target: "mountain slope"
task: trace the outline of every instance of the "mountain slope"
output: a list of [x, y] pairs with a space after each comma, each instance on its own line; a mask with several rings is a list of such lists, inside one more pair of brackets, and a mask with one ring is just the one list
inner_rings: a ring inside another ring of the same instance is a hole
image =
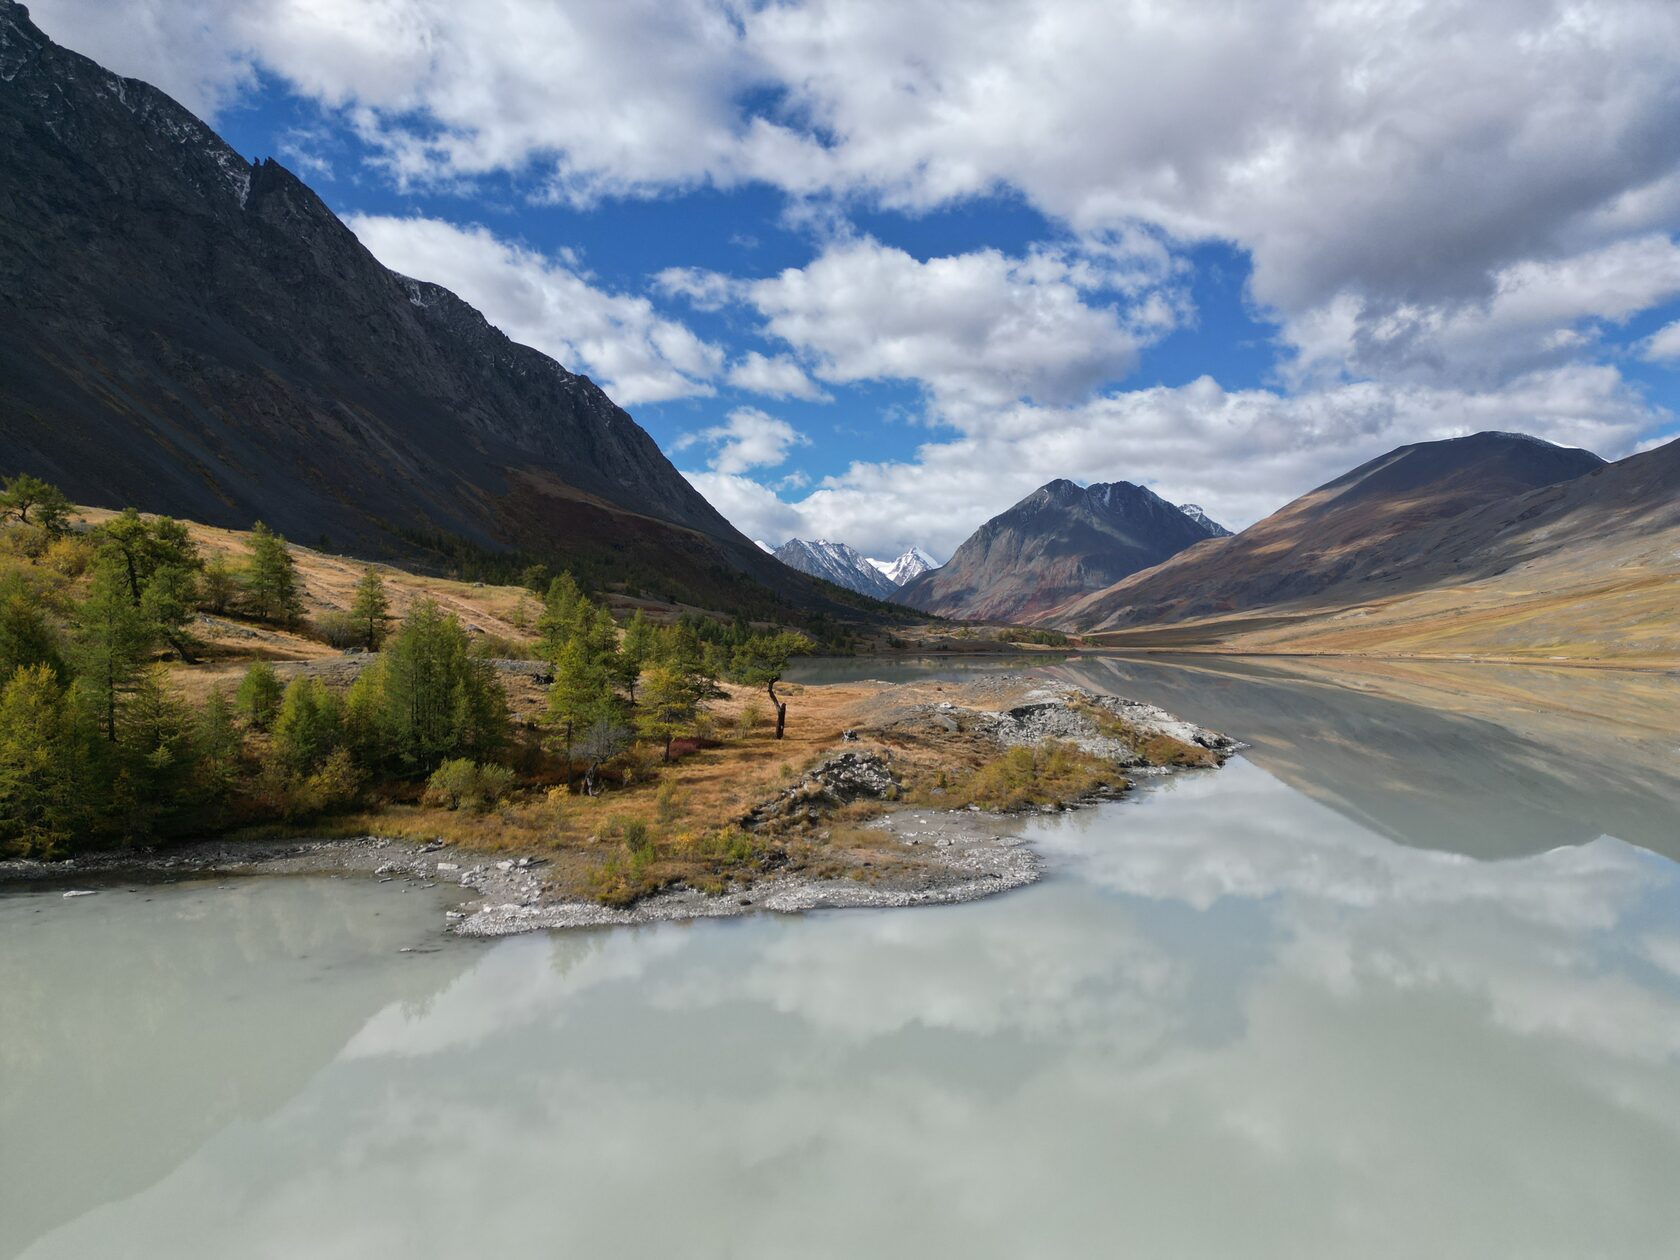
[[238, 528], [258, 517], [299, 539], [375, 555], [423, 553], [426, 547], [521, 551], [700, 602], [766, 610], [781, 603], [836, 608], [832, 591], [794, 578], [734, 530], [673, 468], [650, 438], [590, 380], [507, 338], [451, 292], [386, 270], [306, 186], [273, 160], [250, 164], [167, 95], [51, 43], [12, 0], [0, 3], [0, 326], [0, 444], [6, 471], [24, 469], [54, 481], [80, 502], [127, 504]]
[[898, 587], [850, 545], [820, 539], [811, 541], [793, 538], [774, 551], [775, 557], [783, 563], [799, 571], [861, 594], [885, 600], [896, 596]]
[[919, 547], [913, 546], [891, 562], [871, 559], [867, 562], [884, 575], [893, 586], [900, 587], [924, 573], [938, 567], [937, 562]]
[[1110, 639], [1135, 646], [1215, 647], [1230, 651], [1430, 657], [1491, 657], [1526, 660], [1680, 665], [1680, 442], [1673, 442], [1575, 478], [1508, 498], [1430, 528], [1416, 538], [1418, 573], [1392, 575], [1388, 582], [1333, 587], [1316, 598], [1245, 614], [1118, 631]]
[[1513, 434], [1483, 433], [1467, 437], [1400, 447], [1308, 493], [1238, 535], [1211, 542], [1056, 611], [1057, 624], [1094, 630], [1271, 612], [1282, 607], [1354, 602], [1451, 581], [1475, 565], [1474, 552], [1497, 532], [1502, 516], [1519, 495], [1559, 489], [1606, 466], [1596, 455]]
[[947, 564], [914, 580], [901, 589], [897, 599], [913, 607], [951, 617], [986, 620], [1032, 620], [1068, 600], [1099, 589], [1211, 537], [1214, 525], [1197, 521], [1147, 489], [1124, 481], [1083, 487], [1061, 479], [1046, 485], [982, 526], [959, 547]]

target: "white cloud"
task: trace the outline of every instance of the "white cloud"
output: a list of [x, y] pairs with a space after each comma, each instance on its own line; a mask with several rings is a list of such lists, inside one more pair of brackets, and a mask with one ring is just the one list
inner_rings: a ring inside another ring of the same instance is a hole
[[[942, 409], [1001, 406], [1024, 398], [1052, 404], [1071, 404], [1134, 367], [1139, 346], [1177, 321], [1183, 299], [1158, 290], [1138, 295], [1144, 281], [1137, 266], [1117, 267], [1112, 259], [1041, 250], [1016, 258], [991, 249], [925, 260], [867, 238], [830, 243], [811, 263], [759, 281], [743, 281], [689, 271], [666, 273], [659, 282], [669, 292], [699, 295], [702, 302], [721, 302], [726, 294], [755, 308], [763, 321], [763, 333], [795, 348], [818, 378], [833, 385], [888, 379], [914, 381], [925, 388]], [[1130, 311], [1113, 301], [1116, 290], [1142, 297]]]
[[755, 468], [772, 468], [782, 465], [793, 447], [809, 444], [809, 439], [788, 423], [755, 408], [743, 407], [730, 412], [724, 424], [684, 435], [674, 443], [675, 449], [681, 450], [700, 445], [711, 447], [708, 464], [714, 472], [727, 476], [739, 475]]
[[1680, 320], [1676, 320], [1660, 329], [1641, 344], [1641, 353], [1645, 359], [1652, 362], [1667, 363], [1680, 362]]
[[832, 401], [832, 396], [818, 386], [795, 361], [785, 355], [767, 356], [752, 350], [729, 368], [727, 380], [730, 385], [746, 391], [780, 399], [794, 398], [806, 401], [823, 402]]
[[480, 226], [464, 227], [434, 219], [352, 215], [345, 220], [366, 246], [386, 265], [403, 274], [441, 284], [479, 309], [490, 321], [515, 340], [546, 352], [572, 371], [590, 374], [621, 405], [711, 394], [724, 360], [723, 350], [697, 336], [683, 324], [660, 315], [645, 297], [607, 292], [593, 286], [564, 257], [551, 257], [502, 239]]
[[1088, 482], [1122, 479], [1145, 483], [1172, 502], [1196, 501], [1233, 529], [1245, 526], [1291, 497], [1397, 445], [1490, 429], [1523, 431], [1563, 443], [1616, 454], [1631, 448], [1637, 436], [1662, 418], [1609, 367], [1566, 366], [1537, 371], [1488, 392], [1356, 381], [1292, 395], [1265, 389], [1225, 390], [1207, 376], [1186, 385], [1117, 392], [1065, 409], [1019, 404], [968, 414], [958, 438], [922, 445], [910, 462], [855, 463], [791, 504], [759, 485], [716, 472], [688, 477], [736, 525], [751, 536], [837, 537], [873, 555], [896, 554], [916, 542], [944, 558], [978, 525], [1050, 479], [1069, 475]]
[[451, 180], [500, 170], [530, 174], [554, 197], [579, 198], [761, 180], [814, 203], [853, 193], [914, 210], [1008, 189], [1080, 232], [1109, 232], [1146, 222], [1178, 239], [1230, 240], [1253, 255], [1255, 298], [1293, 319], [1350, 295], [1379, 324], [1395, 310], [1485, 298], [1514, 266], [1568, 258], [1671, 226], [1680, 211], [1680, 104], [1672, 87], [1680, 46], [1680, 10], [1668, 0], [1442, 0], [1425, 8], [1398, 0], [1304, 0], [1210, 11], [1143, 0], [1021, 0], [905, 7], [894, 0], [810, 0], [759, 6], [715, 0], [626, 0], [558, 6], [539, 0], [503, 0], [492, 6], [413, 0], [347, 7], [306, 0], [135, 0], [116, 9], [100, 0], [37, 0], [36, 14], [48, 31], [207, 110], [224, 104], [265, 70], [353, 121], [404, 180]]

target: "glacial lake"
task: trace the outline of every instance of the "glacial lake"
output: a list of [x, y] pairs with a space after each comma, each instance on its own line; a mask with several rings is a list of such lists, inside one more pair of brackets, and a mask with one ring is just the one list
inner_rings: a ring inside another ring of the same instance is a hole
[[[968, 906], [769, 917], [468, 942], [441, 935], [449, 893], [359, 879], [285, 879], [0, 894], [0, 1258], [604, 1256], [749, 1257], [1674, 1257], [1680, 1247], [1680, 743], [1676, 679], [1548, 669], [1087, 658], [1043, 662], [1046, 673], [1159, 703], [1252, 745], [1223, 769], [1151, 781], [1123, 801], [1025, 824], [1049, 869], [1039, 885]], [[805, 677], [835, 676], [868, 664], [810, 662]]]

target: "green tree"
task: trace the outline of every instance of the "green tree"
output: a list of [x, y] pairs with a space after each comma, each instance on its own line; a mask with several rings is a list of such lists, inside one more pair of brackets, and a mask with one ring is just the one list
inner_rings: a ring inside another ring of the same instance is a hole
[[47, 620], [42, 596], [22, 571], [12, 570], [0, 574], [0, 680], [9, 679], [19, 667], [47, 664], [62, 681], [67, 681], [67, 671], [61, 657], [57, 635]]
[[692, 677], [673, 664], [657, 664], [645, 674], [642, 699], [636, 715], [637, 730], [644, 738], [662, 744], [662, 759], [669, 763], [671, 741], [690, 728], [699, 712], [699, 702]]
[[119, 711], [125, 697], [132, 691], [155, 647], [155, 626], [132, 600], [124, 572], [107, 559], [95, 565], [88, 595], [79, 607], [71, 660], [79, 685], [84, 687], [108, 742], [117, 742]]
[[199, 595], [201, 606], [218, 616], [226, 613], [236, 599], [239, 588], [238, 578], [224, 556], [218, 554], [205, 564], [200, 580]]
[[508, 719], [505, 694], [490, 665], [469, 655], [469, 639], [458, 620], [428, 599], [417, 601], [385, 648], [379, 665], [386, 721], [398, 759], [412, 772], [428, 772], [445, 758], [460, 755], [482, 757], [499, 749], [507, 739]]
[[67, 531], [71, 506], [65, 494], [56, 487], [25, 472], [7, 479], [0, 490], [0, 520], [15, 519], [21, 524], [37, 527], [51, 537], [58, 537]]
[[247, 605], [256, 618], [288, 625], [295, 624], [302, 611], [294, 561], [284, 538], [259, 521], [253, 525], [250, 537], [250, 553], [243, 576]]
[[96, 531], [99, 548], [96, 559], [117, 568], [123, 575], [130, 599], [153, 625], [157, 636], [169, 644], [183, 660], [190, 660], [195, 643], [187, 629], [197, 601], [197, 574], [203, 563], [186, 527], [169, 517], [145, 518], [130, 507]]
[[385, 766], [394, 756], [394, 739], [387, 714], [383, 663], [375, 663], [361, 671], [346, 695], [344, 709], [344, 732], [345, 744], [359, 766], [372, 770]]
[[283, 690], [282, 684], [272, 666], [264, 661], [256, 661], [248, 668], [237, 690], [234, 703], [237, 709], [256, 730], [267, 730], [279, 712]]
[[244, 754], [244, 742], [236, 725], [234, 706], [223, 689], [218, 687], [212, 690], [195, 717], [193, 735], [200, 798], [208, 802], [222, 801], [233, 791]]
[[358, 581], [349, 613], [364, 638], [365, 646], [370, 652], [378, 649], [384, 637], [389, 615], [389, 604], [383, 580], [377, 570], [369, 566]]
[[637, 609], [625, 623], [618, 651], [621, 677], [625, 679], [630, 700], [635, 702], [637, 680], [658, 652], [660, 644], [656, 626], [646, 618], [641, 609]]
[[339, 745], [342, 737], [342, 707], [337, 697], [316, 679], [305, 676], [294, 680], [287, 686], [273, 730], [274, 754], [279, 763], [293, 776], [303, 776], [318, 768]]
[[544, 608], [537, 621], [540, 648], [545, 659], [553, 660], [565, 642], [577, 633], [582, 612], [591, 605], [569, 572], [563, 572], [551, 580], [544, 598]]
[[609, 661], [588, 638], [578, 636], [565, 641], [554, 660], [554, 680], [549, 693], [548, 719], [560, 736], [565, 752], [568, 782], [570, 781], [572, 756], [578, 736], [598, 722], [623, 720], [616, 690], [614, 673]]
[[0, 852], [37, 857], [55, 857], [75, 841], [85, 796], [76, 780], [77, 744], [74, 714], [60, 679], [48, 664], [39, 663], [16, 669], [0, 692]]
[[783, 676], [791, 657], [808, 653], [815, 647], [811, 640], [798, 632], [785, 631], [770, 635], [754, 635], [734, 650], [730, 674], [743, 685], [764, 686], [776, 713], [775, 739], [781, 740], [785, 734], [786, 705], [776, 694], [775, 685]]

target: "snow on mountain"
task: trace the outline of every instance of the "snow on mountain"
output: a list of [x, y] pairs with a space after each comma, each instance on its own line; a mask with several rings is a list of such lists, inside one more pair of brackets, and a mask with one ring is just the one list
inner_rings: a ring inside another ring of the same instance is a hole
[[919, 547], [913, 546], [893, 561], [869, 559], [868, 563], [885, 576], [890, 582], [899, 587], [925, 572], [938, 567], [938, 562]]
[[856, 592], [880, 599], [889, 599], [897, 592], [897, 585], [875, 567], [860, 553], [848, 545], [823, 539], [805, 540], [794, 538], [773, 551], [776, 558], [793, 568]]
[[1194, 504], [1180, 504], [1178, 509], [1197, 524], [1206, 530], [1208, 537], [1231, 537], [1232, 531], [1212, 519], [1201, 506]]

